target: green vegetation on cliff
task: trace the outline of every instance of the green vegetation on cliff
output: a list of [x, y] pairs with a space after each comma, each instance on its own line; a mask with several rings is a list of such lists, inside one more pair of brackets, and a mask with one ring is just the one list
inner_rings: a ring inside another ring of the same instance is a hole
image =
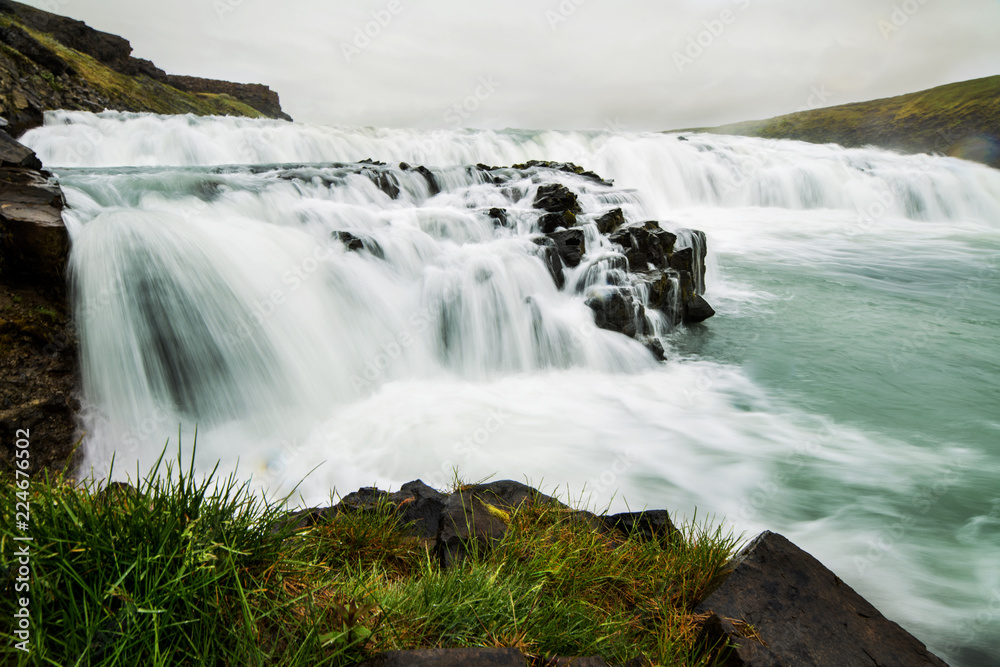
[[993, 76], [938, 87], [906, 95], [799, 112], [764, 120], [744, 122], [697, 130], [712, 133], [801, 140], [816, 143], [836, 143], [849, 148], [870, 145], [913, 153], [921, 152], [945, 154], [978, 161], [1000, 169], [1000, 76]]
[[[165, 114], [192, 113], [198, 115], [232, 115], [252, 117], [265, 117], [262, 113], [228, 95], [203, 93], [195, 94], [182, 91], [145, 75], [131, 76], [115, 71], [88, 55], [64, 46], [50, 36], [27, 29], [25, 30], [73, 68], [79, 78], [111, 103], [111, 108], [128, 111], [146, 111]], [[0, 26], [4, 20], [0, 16]]]
[[0, 113], [9, 123], [12, 137], [41, 124], [44, 110], [63, 109], [99, 112], [106, 109], [169, 114], [230, 115], [289, 119], [281, 110], [278, 95], [265, 86], [168, 75], [150, 62], [131, 56], [132, 49], [128, 40], [92, 29], [84, 23], [8, 0], [0, 0]]
[[[713, 665], [718, 661], [712, 649], [699, 644], [700, 619], [691, 611], [723, 571], [736, 540], [707, 526], [644, 537], [600, 531], [565, 506], [542, 503], [523, 504], [512, 510], [490, 509], [506, 524], [506, 535], [491, 549], [472, 549], [463, 560], [445, 568], [428, 540], [413, 536], [388, 502], [327, 515], [304, 529], [276, 507], [263, 504], [231, 478], [221, 483], [203, 480], [176, 464], [151, 473], [137, 488], [117, 484], [101, 491], [41, 475], [17, 485], [10, 472], [0, 482], [0, 505], [12, 511], [18, 501], [30, 501], [30, 543], [13, 541], [22, 534], [10, 515], [1, 525], [0, 615], [14, 617], [18, 596], [30, 596], [30, 654], [17, 652], [12, 626], [6, 622], [0, 633], [10, 664], [167, 665], [348, 665], [388, 649], [512, 646], [531, 656], [601, 655], [620, 664], [642, 653], [661, 665]], [[15, 595], [16, 546], [30, 545], [31, 591]]]

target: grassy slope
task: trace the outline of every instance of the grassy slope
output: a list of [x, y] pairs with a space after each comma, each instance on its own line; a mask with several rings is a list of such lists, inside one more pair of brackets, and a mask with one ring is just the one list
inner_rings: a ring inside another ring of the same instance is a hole
[[5, 475], [0, 484], [4, 520], [0, 525], [0, 615], [10, 620], [16, 612], [14, 547], [19, 546], [13, 513], [17, 501], [30, 501], [31, 569], [30, 600], [32, 654], [17, 653], [11, 622], [0, 627], [0, 661], [10, 664], [173, 665], [347, 665], [388, 649], [441, 647], [514, 646], [531, 655], [600, 655], [621, 663], [642, 652], [658, 664], [711, 666], [720, 656], [697, 641], [700, 620], [691, 611], [718, 578], [735, 546], [733, 538], [707, 526], [684, 529], [682, 539], [643, 540], [599, 533], [562, 507], [535, 505], [502, 514], [509, 531], [497, 548], [473, 555], [451, 569], [443, 569], [425, 541], [408, 536], [391, 507], [342, 514], [307, 529], [294, 530], [277, 507], [262, 505], [231, 479], [219, 486], [198, 480], [175, 465], [133, 488], [95, 493], [60, 479]]
[[145, 76], [132, 77], [114, 71], [90, 56], [65, 46], [49, 35], [34, 30], [8, 16], [0, 17], [0, 26], [13, 24], [23, 29], [76, 70], [78, 78], [110, 101], [116, 109], [128, 111], [147, 111], [166, 114], [231, 115], [258, 118], [265, 117], [262, 113], [228, 95], [187, 93]]
[[849, 147], [872, 145], [909, 152], [943, 153], [975, 160], [1000, 168], [1000, 75], [946, 85], [915, 93], [895, 97], [799, 112], [759, 121], [749, 121], [700, 130], [715, 133], [801, 140], [816, 143], [835, 143]]

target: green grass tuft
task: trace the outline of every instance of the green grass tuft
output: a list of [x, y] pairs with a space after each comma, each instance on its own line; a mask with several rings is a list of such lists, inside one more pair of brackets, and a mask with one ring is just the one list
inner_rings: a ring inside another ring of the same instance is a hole
[[[102, 490], [45, 475], [31, 481], [31, 654], [18, 653], [10, 624], [3, 624], [0, 635], [9, 665], [348, 665], [384, 650], [439, 647], [514, 646], [533, 656], [598, 654], [619, 663], [643, 653], [661, 665], [713, 665], [717, 658], [696, 644], [700, 620], [692, 609], [721, 574], [738, 541], [720, 529], [695, 523], [683, 530], [683, 540], [646, 541], [598, 531], [578, 513], [555, 506], [526, 505], [504, 515], [509, 532], [495, 549], [473, 555], [450, 569], [442, 569], [429, 541], [411, 537], [388, 504], [369, 511], [344, 512], [306, 529], [294, 529], [279, 506], [262, 501], [234, 478], [199, 477], [189, 465], [162, 461], [134, 488], [118, 484]], [[16, 487], [8, 475], [0, 491], [4, 516], [0, 529], [2, 552], [0, 615], [10, 619], [15, 611], [13, 542]]]

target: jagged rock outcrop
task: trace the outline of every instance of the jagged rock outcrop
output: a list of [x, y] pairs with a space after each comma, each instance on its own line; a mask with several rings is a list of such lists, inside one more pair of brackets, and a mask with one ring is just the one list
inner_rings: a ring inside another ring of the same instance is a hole
[[[662, 228], [657, 221], [627, 222], [622, 209], [616, 208], [592, 218], [597, 231], [621, 248], [626, 261], [629, 276], [625, 284], [618, 280], [601, 285], [590, 285], [586, 302], [595, 313], [595, 323], [601, 328], [618, 332], [642, 341], [658, 358], [662, 358], [663, 346], [656, 338], [654, 328], [646, 324], [646, 306], [666, 314], [670, 326], [702, 322], [716, 313], [703, 297], [705, 286], [704, 278], [707, 243], [704, 233], [696, 230], [679, 230], [680, 236]], [[573, 268], [580, 265], [586, 252], [585, 235], [580, 227], [582, 210], [577, 193], [560, 183], [548, 183], [538, 187], [531, 207], [545, 212], [538, 219], [538, 229], [545, 237], [535, 241], [542, 248], [541, 255], [560, 290], [564, 283], [563, 267]], [[560, 171], [580, 174], [573, 165], [556, 165]], [[608, 184], [595, 174], [586, 171], [586, 177]], [[688, 244], [679, 248], [679, 239]]]
[[61, 213], [64, 204], [60, 188], [50, 180], [51, 175], [36, 168], [42, 166], [33, 152], [0, 132], [0, 230], [0, 277], [7, 284], [22, 286], [35, 286], [52, 292], [59, 298], [65, 298], [65, 271], [69, 250], [69, 237]]

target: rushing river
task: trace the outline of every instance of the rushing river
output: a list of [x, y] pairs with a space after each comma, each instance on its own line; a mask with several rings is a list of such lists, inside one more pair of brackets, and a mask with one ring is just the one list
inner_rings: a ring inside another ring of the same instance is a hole
[[[295, 490], [295, 503], [316, 504], [365, 485], [395, 486], [415, 478], [445, 486], [456, 468], [464, 479], [519, 478], [597, 507], [669, 508], [682, 517], [714, 515], [748, 536], [766, 527], [790, 537], [953, 665], [996, 665], [1000, 655], [1000, 172], [962, 160], [787, 142], [704, 135], [505, 131], [418, 131], [314, 126], [282, 122], [57, 111], [23, 139], [57, 175], [68, 197], [75, 299], [86, 398], [87, 464], [105, 474], [114, 453], [117, 478], [148, 468], [168, 441], [190, 448], [196, 424], [198, 466], [237, 472], [276, 497]], [[704, 229], [708, 239], [707, 298], [718, 314], [699, 326], [657, 327], [668, 360], [659, 363], [640, 342], [597, 328], [584, 300], [593, 283], [587, 267], [616, 251], [590, 230], [584, 260], [559, 290], [537, 254], [534, 193], [543, 182], [559, 182], [579, 193], [585, 221], [616, 207], [632, 222], [656, 218], [664, 229]], [[509, 171], [498, 185], [470, 164], [508, 166], [534, 159], [572, 162], [614, 181], [614, 187], [553, 170]], [[509, 225], [497, 226], [487, 211], [505, 208]], [[368, 159], [386, 162], [365, 172], [352, 163]]]

